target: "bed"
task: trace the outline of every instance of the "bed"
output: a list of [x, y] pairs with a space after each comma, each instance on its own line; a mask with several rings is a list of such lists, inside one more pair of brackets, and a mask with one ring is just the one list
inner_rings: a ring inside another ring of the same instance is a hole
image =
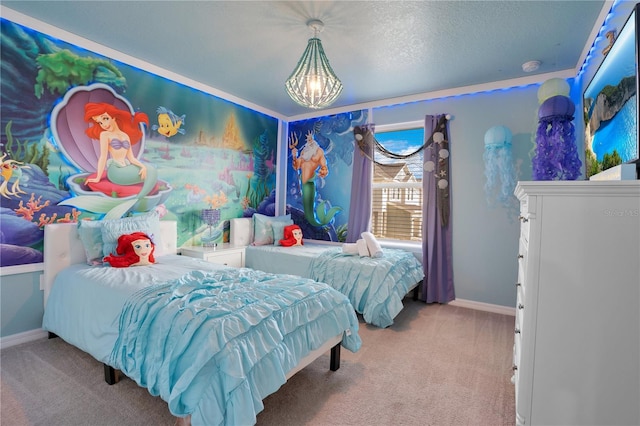
[[79, 237], [77, 224], [52, 224], [45, 227], [44, 258], [44, 329], [93, 356], [105, 365], [105, 381], [113, 385], [122, 373], [166, 401], [172, 414], [184, 425], [255, 424], [257, 413], [263, 409], [262, 399], [275, 391], [295, 373], [324, 353], [331, 351], [330, 370], [338, 370], [340, 361], [340, 346], [356, 352], [361, 345], [356, 314], [346, 297], [326, 284], [244, 268], [231, 268], [176, 254], [176, 222], [160, 220], [156, 242], [156, 264], [124, 268], [89, 265], [86, 247]]
[[[417, 300], [419, 285], [424, 277], [422, 265], [412, 253], [405, 250], [385, 248], [380, 257], [361, 256], [353, 253], [345, 253], [341, 244], [331, 244], [306, 240], [302, 246], [285, 247], [262, 240], [265, 244], [256, 245], [258, 230], [254, 221], [250, 218], [231, 219], [230, 230], [231, 243], [235, 245], [246, 245], [245, 262], [247, 267], [273, 273], [295, 275], [327, 283], [348, 297], [355, 310], [361, 314], [366, 323], [383, 328], [390, 326], [403, 307], [402, 298], [413, 290], [413, 298]], [[281, 220], [286, 222], [284, 215]], [[278, 221], [278, 217], [271, 220]]]

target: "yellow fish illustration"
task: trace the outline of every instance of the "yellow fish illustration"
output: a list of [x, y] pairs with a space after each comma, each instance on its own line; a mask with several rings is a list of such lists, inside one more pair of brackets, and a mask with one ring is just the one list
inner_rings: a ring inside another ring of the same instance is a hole
[[160, 105], [157, 109], [157, 115], [158, 125], [153, 125], [152, 129], [166, 137], [171, 137], [178, 133], [185, 134], [185, 130], [181, 128], [185, 120], [185, 115], [179, 116], [172, 111]]

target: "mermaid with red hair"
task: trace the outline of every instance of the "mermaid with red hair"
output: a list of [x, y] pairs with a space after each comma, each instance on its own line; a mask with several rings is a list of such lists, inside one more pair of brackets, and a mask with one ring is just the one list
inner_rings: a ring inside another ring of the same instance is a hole
[[149, 124], [148, 116], [142, 112], [137, 112], [133, 115], [129, 110], [120, 109], [110, 103], [86, 103], [85, 108], [84, 120], [91, 124], [85, 132], [90, 138], [99, 140], [100, 150], [95, 176], [86, 179], [85, 183], [89, 185], [98, 183], [102, 180], [105, 169], [107, 180], [114, 184], [126, 186], [143, 183], [142, 187], [137, 195], [138, 200], [150, 193], [157, 183], [157, 171], [149, 165], [145, 165], [136, 158], [132, 149], [133, 145], [140, 142], [143, 136], [140, 123]]
[[104, 257], [103, 261], [108, 263], [113, 267], [120, 267], [141, 266], [150, 265], [156, 262], [153, 255], [155, 247], [148, 235], [142, 232], [135, 232], [130, 234], [126, 234], [119, 237], [116, 249], [116, 255], [112, 254]]

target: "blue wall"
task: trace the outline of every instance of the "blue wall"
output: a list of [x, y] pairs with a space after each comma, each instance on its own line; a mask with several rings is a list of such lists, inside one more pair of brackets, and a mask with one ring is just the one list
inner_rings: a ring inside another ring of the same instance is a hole
[[[536, 127], [537, 99], [537, 84], [527, 87], [440, 99], [374, 109], [372, 121], [378, 125], [420, 120], [427, 114], [449, 113], [453, 116], [450, 125], [451, 137], [452, 201], [454, 281], [457, 298], [513, 308], [515, 301], [515, 284], [517, 276], [517, 256], [518, 232], [517, 211], [510, 211], [499, 205], [489, 205], [485, 199], [483, 150], [485, 131], [495, 125], [506, 125], [513, 133], [514, 161], [521, 160], [520, 180], [529, 180], [531, 175], [531, 162], [529, 156]], [[38, 328], [42, 317], [42, 293], [39, 289], [39, 273], [2, 276], [2, 320], [1, 337]]]
[[519, 228], [517, 209], [508, 209], [497, 203], [489, 204], [486, 200], [484, 189], [484, 134], [491, 127], [497, 125], [507, 126], [513, 134], [513, 158], [516, 163], [520, 162], [519, 180], [531, 180], [531, 163], [529, 153], [533, 147], [532, 138], [535, 134], [538, 103], [537, 95], [538, 85], [413, 103], [383, 108], [374, 109], [372, 121], [377, 125], [420, 120], [427, 114], [451, 113], [450, 137], [454, 281], [456, 298], [497, 305], [513, 307], [516, 299], [517, 257]]

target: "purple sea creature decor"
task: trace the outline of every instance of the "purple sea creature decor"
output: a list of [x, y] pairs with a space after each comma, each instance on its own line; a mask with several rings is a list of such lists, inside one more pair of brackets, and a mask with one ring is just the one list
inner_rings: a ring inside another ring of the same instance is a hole
[[580, 168], [582, 164], [579, 158], [575, 141], [575, 129], [572, 121], [575, 111], [575, 106], [569, 97], [561, 95], [556, 95], [545, 100], [538, 109], [538, 126], [536, 136], [535, 154], [532, 160], [532, 176], [534, 180], [576, 180], [580, 175]]

